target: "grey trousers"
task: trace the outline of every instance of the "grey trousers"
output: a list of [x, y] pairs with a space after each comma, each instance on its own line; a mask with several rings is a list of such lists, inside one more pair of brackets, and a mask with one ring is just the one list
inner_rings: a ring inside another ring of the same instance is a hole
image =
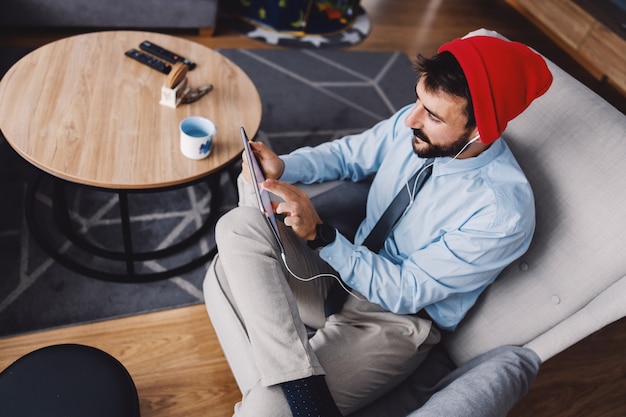
[[286, 248], [286, 266], [281, 256], [273, 235], [258, 209], [244, 205], [232, 210], [220, 219], [215, 230], [219, 254], [209, 267], [204, 284], [206, 307], [228, 361], [242, 394], [242, 401], [235, 406], [235, 416], [274, 417], [292, 417], [279, 383], [315, 375], [324, 375], [335, 402], [344, 415], [354, 412], [388, 392], [414, 371], [441, 336], [431, 321], [412, 315], [397, 315], [363, 299], [359, 294], [349, 296], [342, 310], [328, 318], [324, 317], [323, 305], [326, 294], [336, 280], [328, 275], [306, 281], [293, 277], [308, 278], [321, 274], [337, 273], [287, 227], [281, 224], [281, 237]]

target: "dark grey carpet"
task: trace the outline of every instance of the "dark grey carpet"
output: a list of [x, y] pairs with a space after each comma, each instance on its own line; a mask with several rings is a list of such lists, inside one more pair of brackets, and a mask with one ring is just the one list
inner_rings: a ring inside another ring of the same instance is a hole
[[[415, 77], [410, 61], [401, 53], [291, 50], [222, 50], [224, 54], [247, 72], [257, 86], [263, 102], [263, 117], [258, 138], [267, 142], [280, 154], [304, 145], [313, 145], [370, 127], [403, 105], [413, 101]], [[0, 137], [0, 188], [2, 195], [0, 206], [0, 336], [4, 336], [194, 304], [202, 302], [202, 280], [206, 269], [205, 265], [181, 276], [156, 282], [137, 284], [113, 283], [92, 279], [70, 271], [50, 259], [34, 241], [25, 224], [24, 213], [24, 198], [28, 184], [38, 172], [11, 149], [4, 139]], [[211, 197], [207, 187], [201, 184], [195, 187], [169, 192], [160, 196], [139, 195], [131, 201], [132, 230], [143, 234], [139, 244], [146, 248], [156, 248], [165, 242], [174, 241], [189, 232], [208, 211]], [[119, 239], [119, 222], [117, 218], [117, 197], [113, 194], [95, 192], [79, 187], [68, 190], [72, 224], [86, 236], [96, 239]], [[223, 212], [234, 206], [236, 199], [229, 175], [221, 175], [222, 195], [219, 212]], [[0, 48], [0, 75], [27, 50]], [[40, 220], [47, 221], [43, 214], [50, 206], [50, 198], [45, 185], [35, 199], [37, 213], [42, 213]], [[198, 245], [194, 245], [183, 257], [191, 258], [214, 246], [210, 231]], [[141, 264], [142, 270], [158, 272], [178, 258]], [[57, 243], [70, 254], [74, 246], [61, 239]]]

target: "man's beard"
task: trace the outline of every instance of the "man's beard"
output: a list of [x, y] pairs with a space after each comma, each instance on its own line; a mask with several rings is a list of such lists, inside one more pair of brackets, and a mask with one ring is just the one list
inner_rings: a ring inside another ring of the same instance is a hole
[[433, 145], [427, 135], [420, 129], [412, 129], [415, 136], [421, 139], [424, 143], [428, 144], [428, 148], [418, 150], [414, 138], [412, 138], [413, 151], [421, 158], [450, 157], [457, 156], [462, 149], [466, 146], [471, 134], [471, 130], [468, 130], [456, 140], [452, 143], [447, 145]]

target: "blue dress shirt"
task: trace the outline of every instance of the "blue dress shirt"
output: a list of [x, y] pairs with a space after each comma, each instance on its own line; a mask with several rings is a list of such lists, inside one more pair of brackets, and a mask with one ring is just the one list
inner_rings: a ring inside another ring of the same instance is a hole
[[281, 181], [311, 183], [338, 179], [360, 181], [376, 173], [367, 201], [366, 217], [359, 227], [353, 243], [338, 233], [336, 241], [320, 250], [320, 256], [332, 266], [346, 283], [371, 301], [397, 314], [412, 314], [424, 308], [441, 329], [453, 330], [476, 301], [481, 292], [494, 281], [499, 273], [528, 249], [535, 227], [534, 199], [530, 185], [506, 143], [501, 138], [476, 157], [459, 160], [448, 157], [436, 158], [431, 176], [387, 239], [379, 253], [370, 252], [362, 243], [401, 188], [408, 191], [406, 182], [426, 161], [414, 153], [412, 147], [412, 130], [404, 125], [404, 120], [413, 105], [409, 105], [365, 132], [322, 144], [314, 148], [302, 148], [280, 158], [286, 163]]

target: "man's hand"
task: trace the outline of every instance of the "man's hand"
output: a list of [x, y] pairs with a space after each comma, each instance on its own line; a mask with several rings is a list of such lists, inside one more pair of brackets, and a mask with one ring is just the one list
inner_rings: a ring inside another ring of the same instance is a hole
[[322, 222], [308, 195], [293, 185], [273, 179], [268, 179], [262, 184], [264, 189], [282, 198], [285, 201], [275, 204], [274, 208], [276, 213], [285, 215], [284, 221], [285, 225], [290, 226], [297, 235], [306, 240], [313, 240], [316, 236], [316, 225]]
[[[255, 156], [266, 179], [279, 179], [284, 170], [284, 162], [280, 159], [276, 153], [275, 153], [264, 144], [260, 142], [249, 142], [252, 151]], [[249, 171], [246, 151], [242, 153], [243, 166], [242, 164], [242, 173], [247, 182], [252, 182], [251, 175]]]

